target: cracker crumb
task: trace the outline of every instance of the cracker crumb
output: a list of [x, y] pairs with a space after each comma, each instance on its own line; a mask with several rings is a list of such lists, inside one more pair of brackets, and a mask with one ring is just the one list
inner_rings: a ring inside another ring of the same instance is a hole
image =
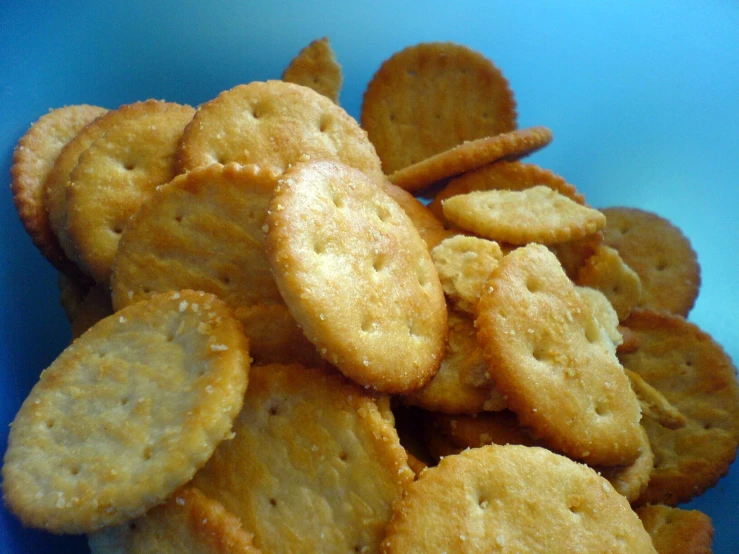
[[184, 498], [180, 497], [177, 497], [176, 499], [176, 503], [181, 506], [185, 505], [186, 502], [185, 502]]
[[224, 344], [211, 344], [210, 347], [211, 351], [226, 351], [228, 350], [228, 346]]
[[127, 293], [128, 298], [131, 299], [133, 298], [134, 294], [133, 290], [128, 290]]
[[172, 296], [172, 299], [179, 299], [181, 296], [179, 292], [175, 292]]
[[193, 303], [191, 307], [193, 312], [197, 313], [199, 310], [199, 304], [197, 303]]
[[211, 394], [214, 392], [214, 389], [212, 385], [208, 384], [205, 388], [206, 393]]
[[188, 303], [186, 300], [182, 300], [179, 305], [179, 312], [183, 312], [187, 309], [188, 305]]
[[119, 318], [119, 322], [121, 323], [125, 323], [127, 321], [125, 317], [124, 316], [120, 316]]

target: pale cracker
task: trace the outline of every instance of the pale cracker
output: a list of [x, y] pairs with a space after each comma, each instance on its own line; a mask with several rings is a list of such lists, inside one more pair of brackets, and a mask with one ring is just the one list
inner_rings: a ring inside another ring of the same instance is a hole
[[209, 496], [215, 498], [241, 519], [247, 529], [254, 533], [254, 545], [271, 554], [287, 552], [376, 552], [391, 514], [391, 507], [414, 477], [395, 429], [371, 396], [336, 372], [293, 366], [270, 365], [252, 368], [243, 409], [234, 425], [234, 438], [222, 443], [208, 463], [194, 478], [194, 484]]
[[619, 323], [617, 314], [604, 294], [598, 290], [593, 288], [575, 285], [576, 290], [583, 300], [589, 304], [592, 314], [595, 319], [601, 326], [613, 343], [616, 349], [624, 341], [619, 329]]
[[123, 309], [96, 324], [72, 344], [43, 372], [13, 421], [2, 470], [4, 498], [9, 509], [27, 525], [59, 533], [86, 533], [139, 516], [191, 479], [227, 435], [242, 404], [249, 366], [248, 342], [240, 326], [222, 301], [211, 295], [189, 290], [157, 296]]
[[390, 181], [404, 189], [415, 193], [437, 182], [487, 165], [502, 159], [517, 159], [530, 154], [548, 145], [552, 139], [552, 132], [548, 128], [539, 126], [526, 129], [516, 130], [465, 142], [402, 169], [396, 171], [389, 175]]
[[549, 553], [598, 552], [633, 554], [655, 552], [648, 534], [624, 497], [592, 469], [542, 448], [513, 445], [491, 445], [467, 450], [458, 455], [447, 456], [435, 467], [425, 471], [409, 486], [407, 494], [396, 505], [381, 552], [388, 554], [415, 552], [463, 552], [471, 554], [497, 552], [545, 552]]
[[636, 272], [640, 278], [642, 286], [642, 294], [638, 305], [643, 308], [668, 311], [687, 317], [698, 295], [700, 286], [700, 268], [696, 254], [687, 238], [680, 229], [664, 218], [651, 212], [634, 208], [613, 207], [601, 210], [607, 217], [607, 224], [604, 230], [604, 243], [617, 250], [625, 263]]
[[483, 287], [492, 271], [503, 257], [500, 247], [496, 242], [470, 236], [458, 235], [444, 240], [431, 251], [432, 257], [445, 293], [455, 308], [470, 315], [475, 316], [478, 301]]
[[657, 422], [664, 427], [671, 429], [678, 429], [685, 426], [687, 422], [686, 418], [671, 404], [667, 400], [660, 392], [649, 384], [637, 373], [625, 368], [625, 371], [630, 380], [633, 389], [640, 403], [643, 418], [649, 418]]
[[658, 554], [713, 554], [712, 546], [714, 533], [713, 523], [710, 516], [698, 510], [689, 510], [656, 504], [637, 508], [636, 512], [643, 524], [646, 531], [650, 534], [655, 548]]
[[240, 85], [223, 92], [214, 99], [201, 105], [191, 123], [184, 132], [178, 154], [178, 172], [182, 173], [212, 163], [227, 164], [231, 162], [258, 164], [266, 171], [279, 175], [292, 164], [311, 159], [320, 159], [338, 161], [377, 177], [382, 175], [379, 159], [365, 132], [352, 117], [326, 97], [306, 87], [280, 81], [266, 81]]
[[335, 56], [327, 36], [313, 41], [299, 52], [282, 74], [282, 80], [305, 86], [314, 90], [338, 104], [343, 81], [342, 69]]
[[361, 384], [385, 392], [409, 392], [425, 384], [437, 370], [444, 354], [446, 331], [446, 304], [441, 284], [426, 246], [405, 212], [370, 178], [358, 170], [333, 162], [310, 162], [296, 165], [284, 174], [272, 200], [267, 218], [266, 250], [279, 289], [293, 316], [324, 358], [343, 373]]
[[448, 333], [446, 353], [439, 369], [430, 382], [410, 394], [398, 397], [399, 401], [405, 404], [420, 407], [431, 411], [447, 413], [475, 413], [487, 410], [502, 410], [505, 406], [505, 401], [496, 390], [476, 338], [476, 333], [472, 320], [451, 310], [448, 313]]
[[592, 234], [604, 227], [606, 222], [605, 216], [595, 209], [580, 205], [550, 188], [541, 185], [519, 191], [499, 190], [476, 191], [447, 198], [442, 207], [445, 218], [457, 226], [489, 239], [519, 245], [535, 242], [542, 244], [561, 243], [579, 239]]
[[74, 271], [51, 227], [45, 201], [45, 182], [54, 165], [56, 159], [63, 148], [84, 126], [106, 111], [104, 108], [88, 105], [72, 105], [52, 110], [39, 118], [19, 140], [14, 150], [12, 164], [10, 169], [11, 181], [11, 190], [15, 207], [25, 229], [39, 250], [57, 269], [64, 271]]
[[436, 42], [418, 44], [397, 52], [384, 62], [372, 78], [364, 94], [361, 116], [362, 126], [366, 129], [380, 156], [385, 173], [389, 174], [468, 141], [511, 131], [516, 128], [515, 100], [507, 81], [498, 68], [480, 53], [458, 44]]
[[606, 296], [618, 315], [619, 322], [625, 320], [631, 312], [639, 303], [641, 296], [641, 281], [638, 275], [623, 260], [617, 250], [605, 245], [600, 245], [578, 270], [575, 282], [579, 285], [591, 287], [600, 291]]
[[479, 190], [521, 190], [539, 185], [545, 185], [568, 197], [579, 204], [585, 204], [585, 197], [578, 192], [574, 185], [570, 184], [562, 177], [549, 170], [534, 164], [517, 161], [505, 161], [501, 160], [465, 173], [451, 180], [440, 190], [436, 193], [428, 208], [438, 217], [443, 219], [442, 203], [449, 197]]
[[238, 518], [226, 510], [220, 503], [207, 497], [197, 489], [189, 486], [179, 490], [163, 504], [152, 509], [143, 516], [118, 526], [107, 527], [88, 536], [88, 543], [92, 554], [262, 554], [252, 543], [252, 535], [244, 530]]
[[530, 428], [557, 451], [592, 464], [629, 464], [639, 456], [639, 404], [616, 357], [613, 343], [595, 319], [588, 304], [583, 301], [551, 252], [541, 245], [531, 244], [507, 254], [493, 272], [480, 299], [476, 324], [478, 336], [497, 388], [505, 397], [509, 408], [516, 412], [522, 424]]
[[170, 181], [174, 176], [174, 156], [179, 139], [185, 126], [192, 118], [194, 111], [192, 107], [168, 102], [150, 100], [124, 106], [116, 110], [117, 119], [112, 127], [80, 155], [76, 167], [72, 170], [66, 190], [66, 229], [68, 237], [75, 247], [76, 260], [83, 270], [99, 282], [108, 282], [120, 235], [129, 219], [151, 195], [156, 187]]
[[637, 503], [657, 503], [673, 505], [690, 500], [715, 484], [728, 470], [739, 448], [739, 388], [735, 367], [726, 353], [711, 337], [695, 325], [674, 314], [636, 309], [624, 323], [639, 336], [641, 346], [635, 353], [619, 355], [623, 365], [636, 373], [665, 397], [686, 419], [686, 425], [676, 429], [665, 428], [660, 422], [648, 417], [642, 419], [655, 455], [655, 469], [648, 486]]

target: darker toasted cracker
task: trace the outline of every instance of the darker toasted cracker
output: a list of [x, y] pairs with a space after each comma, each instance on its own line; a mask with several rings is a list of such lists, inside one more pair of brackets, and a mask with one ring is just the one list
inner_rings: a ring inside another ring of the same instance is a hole
[[548, 128], [540, 126], [506, 132], [461, 143], [447, 150], [396, 171], [389, 175], [390, 181], [408, 191], [417, 192], [443, 179], [464, 173], [492, 163], [503, 158], [516, 159], [526, 156], [548, 145], [552, 139], [552, 132]]
[[696, 254], [689, 240], [678, 227], [666, 219], [649, 211], [633, 208], [612, 207], [601, 210], [606, 216], [607, 222], [604, 232], [604, 243], [617, 250], [624, 262], [635, 271], [641, 280], [642, 292], [638, 306], [647, 309], [663, 310], [687, 317], [698, 295], [701, 281], [700, 268]]
[[690, 500], [715, 484], [728, 470], [736, 455], [739, 444], [739, 388], [735, 367], [726, 353], [710, 336], [694, 324], [674, 314], [638, 309], [623, 323], [639, 337], [640, 347], [634, 353], [618, 355], [625, 367], [636, 373], [659, 392], [687, 421], [681, 428], [669, 429], [647, 415], [642, 420], [642, 425], [646, 428], [655, 457], [655, 469], [647, 489], [638, 500], [638, 504], [657, 503], [673, 505]]
[[382, 64], [369, 83], [364, 95], [361, 116], [362, 124], [376, 148], [385, 174], [390, 174], [454, 147], [464, 142], [511, 131], [516, 128], [515, 100], [507, 81], [499, 69], [487, 58], [465, 46], [452, 43], [433, 42], [415, 45], [395, 53]]
[[59, 154], [67, 143], [86, 125], [105, 112], [104, 108], [83, 104], [66, 106], [52, 110], [39, 118], [21, 138], [14, 149], [12, 165], [10, 170], [13, 199], [17, 212], [26, 231], [42, 254], [58, 269], [74, 275], [78, 272], [63, 250], [50, 224], [45, 197], [45, 184]]

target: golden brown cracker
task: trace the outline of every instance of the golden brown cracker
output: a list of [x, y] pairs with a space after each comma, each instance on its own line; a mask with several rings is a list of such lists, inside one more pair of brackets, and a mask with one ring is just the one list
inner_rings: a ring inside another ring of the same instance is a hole
[[634, 208], [613, 207], [601, 210], [607, 217], [607, 224], [604, 230], [604, 243], [616, 250], [627, 265], [634, 270], [641, 280], [642, 290], [639, 307], [658, 310], [664, 310], [684, 316], [688, 315], [699, 293], [700, 281], [700, 268], [695, 251], [681, 230], [666, 219], [652, 212]]
[[554, 244], [546, 245], [549, 249], [558, 259], [568, 277], [575, 282], [578, 271], [597, 250], [603, 242], [603, 230], [598, 232], [588, 235], [580, 239]]
[[617, 250], [605, 245], [600, 245], [578, 270], [575, 282], [580, 285], [591, 287], [600, 291], [606, 296], [618, 315], [619, 321], [624, 321], [640, 301], [642, 288], [640, 277], [623, 260]]
[[431, 251], [433, 261], [437, 269], [442, 286], [449, 300], [457, 309], [474, 317], [477, 310], [477, 303], [483, 288], [492, 270], [496, 267], [503, 256], [500, 246], [496, 242], [470, 236], [458, 235], [444, 240]]
[[84, 126], [106, 111], [104, 108], [82, 104], [67, 106], [55, 109], [40, 117], [19, 140], [13, 152], [13, 160], [10, 170], [13, 201], [24, 228], [42, 254], [59, 270], [70, 271], [71, 264], [60, 245], [50, 224], [45, 201], [45, 183], [61, 150]]
[[254, 544], [266, 552], [277, 554], [284, 552], [376, 552], [391, 514], [391, 507], [414, 477], [394, 427], [378, 406], [373, 396], [335, 372], [292, 366], [269, 365], [252, 368], [243, 409], [234, 425], [234, 438], [222, 443], [206, 466], [196, 476], [193, 483], [234, 513], [254, 535]]
[[117, 119], [111, 128], [80, 155], [77, 164], [70, 174], [66, 192], [66, 228], [68, 237], [74, 245], [78, 261], [82, 268], [98, 282], [108, 282], [113, 261], [123, 229], [130, 218], [152, 194], [156, 187], [170, 181], [174, 176], [174, 156], [182, 131], [194, 114], [194, 109], [188, 106], [168, 102], [150, 100], [124, 106], [116, 110]]
[[446, 352], [439, 369], [431, 380], [420, 389], [398, 398], [402, 403], [423, 408], [427, 410], [445, 413], [473, 413], [500, 410], [505, 407], [505, 401], [496, 390], [476, 338], [476, 333], [472, 320], [451, 310], [448, 314], [448, 332]]
[[461, 228], [488, 239], [518, 245], [534, 242], [542, 244], [552, 244], [577, 240], [601, 230], [606, 224], [605, 216], [597, 210], [579, 204], [543, 185], [538, 185], [521, 191], [499, 190], [476, 191], [451, 197], [444, 201], [442, 208], [446, 219]]
[[461, 143], [451, 148], [391, 173], [388, 178], [391, 182], [408, 191], [417, 192], [441, 180], [473, 170], [503, 159], [517, 159], [530, 154], [548, 145], [552, 139], [552, 132], [548, 128], [539, 126], [526, 129], [516, 130]]
[[446, 331], [446, 305], [441, 284], [426, 246], [408, 216], [374, 181], [360, 171], [338, 163], [321, 161], [298, 164], [284, 174], [272, 200], [266, 222], [266, 251], [279, 289], [293, 316], [322, 356], [346, 375], [363, 385], [385, 392], [409, 392], [425, 384], [437, 370], [444, 354]]
[[640, 440], [639, 455], [633, 463], [620, 466], [595, 466], [594, 468], [597, 472], [611, 483], [613, 487], [631, 503], [636, 502], [648, 485], [654, 468], [654, 457], [647, 434], [642, 427], [640, 431]]
[[518, 161], [505, 161], [501, 160], [465, 173], [449, 181], [442, 189], [438, 191], [429, 205], [429, 209], [438, 217], [443, 219], [442, 203], [446, 199], [459, 194], [482, 190], [521, 190], [539, 185], [544, 185], [566, 196], [579, 204], [585, 204], [584, 196], [571, 184], [562, 177], [549, 170], [535, 164]]
[[252, 544], [252, 535], [244, 530], [238, 518], [229, 512], [218, 502], [205, 496], [202, 492], [193, 487], [185, 487], [176, 492], [163, 504], [152, 509], [143, 516], [117, 526], [107, 527], [88, 536], [88, 542], [92, 554], [189, 554], [261, 554]]
[[382, 180], [382, 186], [387, 194], [400, 205], [409, 217], [417, 229], [419, 234], [426, 244], [430, 251], [442, 241], [447, 238], [455, 235], [455, 233], [444, 228], [443, 224], [423, 203], [408, 192], [393, 184], [386, 180]]
[[714, 531], [712, 520], [708, 515], [698, 510], [689, 510], [656, 504], [637, 508], [636, 512], [652, 539], [657, 554], [712, 554], [712, 547]]
[[[113, 267], [111, 283], [114, 308], [119, 308], [158, 292], [188, 288], [206, 291], [219, 296], [235, 309], [236, 315], [249, 330], [256, 362], [263, 363], [302, 360], [302, 354], [314, 353], [306, 362], [317, 357], [314, 347], [306, 340], [287, 311], [274, 281], [264, 248], [265, 218], [277, 179], [257, 166], [233, 164], [226, 166], [215, 164], [179, 176], [163, 187], [144, 205], [127, 226], [121, 238]], [[276, 318], [268, 321], [259, 319], [260, 315]], [[256, 326], [265, 328], [255, 332]]]
[[739, 387], [737, 383], [736, 368], [721, 347], [707, 334], [694, 324], [677, 315], [638, 309], [623, 323], [639, 336], [640, 347], [635, 353], [619, 355], [623, 365], [637, 374], [660, 393], [686, 420], [686, 425], [676, 429], [670, 429], [649, 417], [643, 417], [642, 424], [646, 429], [655, 458], [655, 469], [647, 489], [639, 500], [639, 504], [658, 503], [673, 505], [687, 501], [715, 484], [728, 470], [736, 455], [739, 444]]
[[240, 326], [222, 301], [211, 295], [190, 291], [160, 295], [123, 309], [99, 322], [69, 346], [42, 374], [16, 416], [11, 429], [2, 471], [3, 493], [7, 506], [27, 525], [59, 533], [86, 533], [139, 516], [191, 479], [195, 471], [205, 463], [217, 445], [230, 431], [232, 422], [241, 407], [249, 368], [248, 342]]
[[328, 37], [324, 37], [313, 41], [303, 49], [299, 53], [290, 63], [281, 76], [283, 81], [290, 82], [308, 87], [325, 96], [339, 105], [339, 97], [343, 81], [342, 69], [335, 56]]
[[258, 164], [266, 171], [279, 175], [292, 164], [311, 159], [339, 161], [375, 177], [382, 175], [379, 159], [365, 132], [356, 121], [341, 108], [322, 95], [306, 87], [281, 81], [266, 81], [239, 85], [222, 93], [215, 98], [201, 105], [183, 135], [178, 154], [178, 173], [186, 172], [201, 166], [216, 163]]
[[511, 131], [516, 128], [515, 100], [507, 81], [499, 69], [487, 58], [465, 46], [452, 43], [431, 42], [418, 44], [397, 52], [384, 62], [372, 78], [364, 94], [360, 121], [378, 150], [385, 173], [389, 174], [468, 141]]
[[480, 299], [476, 324], [479, 340], [497, 387], [504, 396], [510, 409], [516, 412], [521, 422], [558, 451], [591, 464], [624, 464], [632, 462], [638, 455], [640, 409], [623, 369], [616, 358], [614, 344], [595, 319], [589, 306], [581, 298], [555, 258], [544, 246], [532, 244], [518, 249], [505, 256], [488, 281]]
[[650, 538], [626, 500], [592, 469], [542, 448], [511, 445], [493, 445], [472, 449], [443, 458], [437, 467], [428, 469], [409, 487], [406, 495], [395, 506], [382, 551], [386, 554], [414, 552], [464, 552], [473, 554], [492, 552], [533, 552], [566, 553], [574, 552], [655, 553]]

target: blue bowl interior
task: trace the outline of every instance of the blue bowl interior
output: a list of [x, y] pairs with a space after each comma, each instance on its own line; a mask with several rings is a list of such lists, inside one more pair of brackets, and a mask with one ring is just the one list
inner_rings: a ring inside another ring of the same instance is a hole
[[[328, 1], [293, 3], [223, 1], [219, 3], [160, 1], [98, 2], [74, 0], [59, 2], [5, 0], [0, 15], [0, 172], [8, 179], [13, 147], [30, 123], [51, 108], [82, 102], [111, 108], [151, 97], [197, 105], [238, 83], [279, 77], [290, 58], [313, 39], [328, 35], [345, 72], [341, 104], [356, 118], [365, 86], [382, 61], [401, 48], [423, 41], [456, 41], [483, 52], [503, 70], [517, 96], [520, 127], [546, 125], [554, 131], [553, 143], [529, 159], [558, 173], [577, 186], [595, 207], [622, 205], [653, 210], [677, 224], [693, 242], [702, 267], [702, 290], [689, 318], [713, 336], [735, 360], [739, 358], [739, 321], [736, 290], [739, 242], [735, 217], [739, 203], [736, 180], [739, 170], [739, 83], [735, 71], [739, 64], [739, 5], [728, 2], [610, 1], [588, 4], [572, 0], [555, 3], [473, 2], [380, 3]], [[41, 258], [22, 229], [8, 193], [0, 201], [0, 254], [0, 441], [4, 452], [9, 424], [40, 373], [69, 342], [69, 328], [59, 303], [55, 271]], [[732, 553], [739, 543], [738, 510], [739, 480], [736, 467], [712, 489], [688, 505], [709, 513], [716, 527], [715, 553]], [[12, 514], [0, 507], [0, 552], [86, 552], [83, 537], [58, 537], [22, 527]]]

